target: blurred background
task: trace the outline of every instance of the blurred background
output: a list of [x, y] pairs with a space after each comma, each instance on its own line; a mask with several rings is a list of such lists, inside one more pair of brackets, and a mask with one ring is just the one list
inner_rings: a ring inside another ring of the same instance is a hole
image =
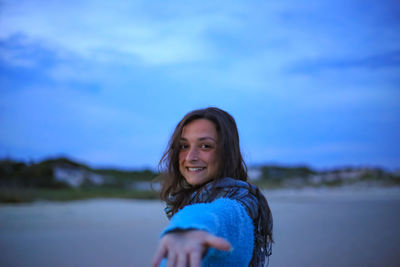
[[[161, 229], [167, 222], [153, 217], [162, 212], [162, 205], [153, 199], [158, 196], [149, 183], [157, 176], [157, 164], [177, 123], [190, 110], [212, 106], [222, 108], [234, 116], [239, 129], [242, 149], [251, 181], [265, 189], [274, 213], [295, 215], [278, 219], [277, 247], [274, 266], [290, 266], [301, 262], [285, 262], [293, 236], [287, 235], [296, 213], [286, 212], [298, 208], [285, 204], [312, 197], [332, 201], [359, 194], [355, 205], [353, 198], [347, 199], [346, 206], [359, 205], [361, 200], [375, 201], [377, 215], [370, 215], [371, 206], [364, 204], [365, 211], [353, 225], [357, 227], [370, 216], [384, 218], [387, 225], [373, 224], [352, 241], [372, 244], [366, 251], [374, 251], [377, 258], [348, 255], [339, 266], [351, 266], [386, 262], [386, 266], [399, 261], [400, 244], [391, 225], [400, 223], [398, 216], [400, 173], [400, 7], [399, 1], [339, 0], [315, 1], [132, 1], [120, 0], [110, 1], [2, 0], [0, 4], [0, 201], [0, 216], [4, 223], [0, 238], [0, 248], [7, 249], [8, 256], [0, 256], [0, 265], [27, 266], [28, 261], [42, 265], [87, 266], [102, 248], [93, 249], [93, 240], [113, 240], [111, 231], [106, 238], [87, 225], [99, 225], [93, 210], [113, 212], [116, 219], [103, 229], [114, 229], [122, 221], [136, 225], [160, 222], [148, 231], [152, 236], [142, 252], [137, 242], [116, 245], [118, 252], [136, 246], [140, 252], [126, 258], [115, 255], [95, 262], [97, 266], [147, 266]], [[75, 247], [76, 239], [67, 240], [58, 231], [48, 232], [59, 227], [77, 234], [84, 229], [94, 231], [85, 247], [92, 247], [92, 252], [80, 254], [80, 261], [68, 263], [65, 243]], [[303, 252], [304, 266], [337, 266], [338, 255], [328, 252], [341, 243], [338, 238], [336, 243], [329, 243], [317, 262]], [[129, 217], [118, 218], [133, 207], [148, 206], [148, 220], [140, 219], [136, 212]], [[40, 257], [40, 249], [50, 249], [41, 240], [46, 237], [61, 248], [47, 258]], [[366, 234], [384, 228], [388, 231], [382, 238], [359, 239]], [[46, 202], [50, 201], [93, 199], [88, 202]], [[309, 248], [314, 250], [327, 239], [317, 240]], [[302, 225], [314, 225], [307, 214]], [[72, 221], [62, 228], [58, 220], [65, 222], [67, 217]], [[342, 233], [346, 239], [354, 228]], [[388, 209], [385, 215], [380, 214], [383, 206]], [[378, 246], [387, 254], [376, 253]], [[309, 209], [310, 214], [320, 214], [314, 209]], [[344, 220], [350, 219], [345, 215], [337, 216]], [[27, 252], [26, 260], [19, 260]], [[348, 215], [355, 214], [350, 207]]]

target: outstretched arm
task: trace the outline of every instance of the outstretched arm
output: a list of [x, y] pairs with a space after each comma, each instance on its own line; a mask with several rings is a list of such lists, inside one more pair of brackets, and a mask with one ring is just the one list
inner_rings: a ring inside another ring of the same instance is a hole
[[203, 255], [209, 247], [212, 247], [221, 250], [229, 251], [231, 247], [230, 243], [224, 239], [215, 236], [205, 231], [197, 230], [187, 230], [183, 231], [170, 232], [161, 239], [156, 253], [154, 258], [153, 265], [154, 267], [158, 267], [161, 261], [165, 257], [167, 257], [167, 266], [171, 266], [184, 267], [188, 266], [195, 267], [201, 266], [201, 260]]
[[167, 267], [172, 266], [186, 266], [189, 262], [191, 266], [200, 266], [204, 255], [204, 261], [209, 261], [215, 263], [215, 266], [229, 266], [229, 262], [245, 265], [250, 262], [252, 254], [254, 242], [254, 227], [251, 219], [242, 204], [235, 200], [224, 198], [220, 198], [210, 203], [205, 203], [189, 205], [174, 215], [169, 225], [162, 234], [162, 238], [154, 258], [154, 266], [158, 266], [163, 258], [167, 258]]

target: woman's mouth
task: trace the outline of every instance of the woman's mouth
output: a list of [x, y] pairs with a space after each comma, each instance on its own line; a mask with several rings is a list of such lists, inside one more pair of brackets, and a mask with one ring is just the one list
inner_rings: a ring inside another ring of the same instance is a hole
[[199, 172], [205, 169], [205, 167], [187, 167], [187, 170], [190, 172]]

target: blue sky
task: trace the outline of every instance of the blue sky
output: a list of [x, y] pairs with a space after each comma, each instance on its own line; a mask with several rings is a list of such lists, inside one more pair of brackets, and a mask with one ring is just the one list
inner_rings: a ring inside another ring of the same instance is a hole
[[47, 157], [65, 155], [93, 166], [111, 166], [125, 168], [155, 167], [177, 122], [190, 110], [210, 106], [217, 106], [230, 112], [237, 119], [244, 156], [249, 165], [271, 163], [286, 165], [304, 164], [319, 169], [347, 166], [377, 166], [389, 169], [400, 169], [400, 5], [395, 1], [336, 0], [318, 1], [105, 1], [10, 1], [0, 1], [0, 157], [37, 161]]

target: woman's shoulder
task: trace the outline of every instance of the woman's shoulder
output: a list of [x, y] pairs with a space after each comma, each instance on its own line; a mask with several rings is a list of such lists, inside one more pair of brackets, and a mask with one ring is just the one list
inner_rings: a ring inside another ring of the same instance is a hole
[[210, 183], [205, 186], [199, 193], [193, 196], [192, 203], [207, 202], [211, 202], [219, 198], [228, 198], [237, 201], [245, 207], [247, 211], [251, 218], [256, 218], [258, 214], [258, 208], [257, 187], [249, 183], [244, 181], [227, 177], [218, 180], [214, 183]]
[[241, 198], [249, 194], [255, 194], [256, 192], [256, 187], [253, 185], [247, 182], [227, 177], [222, 179], [218, 180], [215, 185], [215, 189], [217, 192], [221, 191], [226, 193], [225, 197], [234, 198]]
[[230, 177], [227, 177], [219, 179], [215, 182], [216, 186], [245, 186], [249, 185], [249, 183], [245, 181], [237, 179], [235, 179]]

